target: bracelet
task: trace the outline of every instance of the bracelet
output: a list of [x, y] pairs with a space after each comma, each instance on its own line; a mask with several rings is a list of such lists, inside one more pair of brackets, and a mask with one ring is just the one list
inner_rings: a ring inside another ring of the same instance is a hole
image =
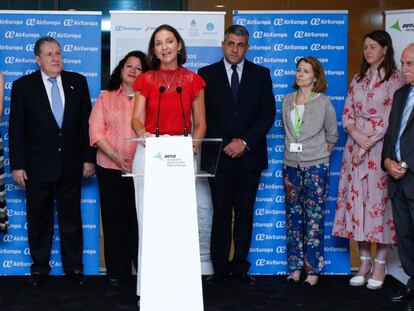
[[196, 154], [200, 151], [199, 150], [197, 147], [193, 146], [193, 153]]

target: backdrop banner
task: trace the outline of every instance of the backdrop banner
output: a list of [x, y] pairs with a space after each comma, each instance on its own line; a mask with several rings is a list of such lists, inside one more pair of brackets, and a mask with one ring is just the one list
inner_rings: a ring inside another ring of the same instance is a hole
[[[217, 61], [222, 57], [221, 44], [224, 34], [224, 20], [225, 12], [193, 12], [189, 11], [185, 12], [171, 11], [110, 11], [111, 17], [111, 70], [113, 70], [118, 63], [120, 59], [130, 51], [137, 49], [147, 53], [148, 47], [148, 43], [153, 32], [159, 25], [168, 24], [176, 28], [182, 37], [185, 43], [187, 51], [187, 63], [183, 66], [190, 70], [196, 71], [201, 67], [208, 65]], [[197, 205], [199, 228], [200, 250], [202, 269], [202, 274], [208, 274], [212, 272], [210, 253], [210, 237], [212, 217], [212, 206], [210, 193], [207, 178], [197, 178], [196, 183]]]
[[341, 119], [342, 111], [347, 92], [348, 11], [233, 11], [233, 23], [245, 26], [250, 34], [250, 47], [247, 58], [255, 63], [269, 68], [272, 76], [277, 113], [274, 125], [267, 136], [268, 140], [269, 169], [263, 172], [255, 204], [252, 243], [249, 258], [252, 264], [250, 272], [254, 274], [287, 274], [285, 210], [282, 171], [283, 166], [284, 136], [281, 107], [284, 96], [294, 90], [292, 86], [294, 81], [297, 60], [304, 56], [316, 56], [324, 67], [328, 83], [327, 94], [336, 108], [340, 136], [331, 158], [331, 173], [325, 218], [325, 267], [322, 274], [350, 274], [349, 241], [331, 236], [333, 222], [335, 211], [342, 153], [346, 140], [346, 136], [342, 128]]
[[[385, 11], [385, 30], [392, 36], [393, 46], [395, 52], [394, 59], [400, 70], [401, 65], [400, 61], [403, 49], [409, 44], [414, 42], [414, 10], [397, 10], [393, 11]], [[387, 258], [388, 272], [402, 282], [405, 283], [409, 278], [403, 270], [398, 256], [397, 247], [392, 246], [392, 250]]]
[[[13, 81], [38, 69], [34, 59], [34, 43], [41, 37], [47, 35], [54, 37], [60, 43], [65, 70], [78, 72], [86, 76], [88, 83], [92, 101], [95, 102], [100, 92], [101, 74], [101, 12], [36, 11], [0, 11], [0, 70], [4, 73], [5, 83], [5, 93], [4, 110], [1, 128], [4, 139], [7, 207], [10, 225], [8, 234], [4, 235], [0, 241], [0, 275], [21, 275], [30, 273], [31, 258], [28, 246], [25, 198], [25, 191], [13, 182], [9, 165], [8, 132], [7, 134], [10, 109], [10, 95]], [[83, 181], [81, 202], [82, 212], [84, 247], [83, 261], [85, 274], [99, 274], [99, 230], [100, 226], [99, 213], [99, 197], [96, 178]], [[55, 229], [50, 262], [51, 274], [56, 275], [63, 273], [60, 251], [57, 216], [55, 211]]]

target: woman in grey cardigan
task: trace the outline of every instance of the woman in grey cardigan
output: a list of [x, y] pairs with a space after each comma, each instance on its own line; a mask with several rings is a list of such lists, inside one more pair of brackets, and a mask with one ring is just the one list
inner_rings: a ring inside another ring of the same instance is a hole
[[327, 86], [323, 68], [319, 61], [313, 57], [304, 57], [298, 61], [296, 69], [296, 78], [293, 86], [298, 91], [288, 94], [284, 99], [282, 109], [285, 132], [284, 175], [285, 202], [286, 206], [287, 247], [288, 265], [290, 272], [288, 280], [294, 282], [299, 282], [302, 270], [306, 273], [305, 285], [317, 285], [319, 273], [324, 265], [324, 213], [329, 174], [329, 157], [337, 140], [338, 136], [336, 113], [328, 97], [323, 94]]

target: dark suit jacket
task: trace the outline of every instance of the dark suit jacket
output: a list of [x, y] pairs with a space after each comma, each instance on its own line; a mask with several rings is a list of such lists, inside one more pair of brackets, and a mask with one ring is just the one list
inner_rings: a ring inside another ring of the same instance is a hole
[[71, 178], [81, 176], [83, 162], [95, 162], [94, 149], [89, 146], [88, 121], [91, 109], [91, 105], [88, 87], [85, 76], [75, 73], [62, 71], [61, 75], [65, 98], [64, 118], [62, 128], [58, 127], [52, 112], [40, 71], [39, 70], [31, 74], [21, 77], [13, 83], [11, 95], [11, 108], [9, 124], [9, 139], [10, 165], [12, 170], [25, 169], [30, 179], [40, 182], [54, 182], [63, 176]]
[[[198, 73], [206, 82], [205, 98], [207, 129], [206, 138], [223, 138], [223, 148], [234, 138], [241, 138], [247, 143], [249, 150], [240, 159], [233, 159], [222, 152], [220, 158], [218, 169], [227, 170], [239, 161], [245, 170], [261, 170], [268, 167], [267, 155], [266, 134], [274, 122], [275, 112], [275, 102], [272, 90], [272, 83], [269, 70], [245, 59], [239, 90], [237, 103], [234, 100], [223, 60], [216, 63], [200, 69]], [[206, 169], [214, 153], [208, 148], [203, 147], [202, 158], [202, 168]]]
[[[389, 177], [388, 189], [389, 195], [392, 199], [396, 191], [398, 183], [403, 183], [403, 188], [406, 195], [409, 199], [414, 199], [414, 119], [414, 108], [411, 113], [405, 129], [401, 137], [400, 146], [401, 161], [405, 161], [408, 165], [408, 170], [405, 176], [400, 180], [396, 180], [391, 177]], [[383, 170], [385, 171], [384, 160], [388, 158], [398, 162], [395, 151], [395, 145], [398, 138], [402, 116], [410, 89], [410, 85], [405, 85], [395, 92], [393, 99], [393, 103], [389, 118], [389, 125], [384, 140], [382, 155], [382, 161], [381, 165]]]

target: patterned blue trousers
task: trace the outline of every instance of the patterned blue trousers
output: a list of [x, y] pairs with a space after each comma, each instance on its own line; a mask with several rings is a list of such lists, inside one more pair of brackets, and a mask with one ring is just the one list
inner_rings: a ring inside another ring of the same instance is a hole
[[285, 195], [286, 214], [287, 246], [287, 255], [288, 267], [290, 271], [304, 269], [306, 274], [319, 274], [324, 265], [324, 215], [329, 176], [329, 164], [321, 164], [302, 168], [298, 167], [285, 166], [283, 171]]

